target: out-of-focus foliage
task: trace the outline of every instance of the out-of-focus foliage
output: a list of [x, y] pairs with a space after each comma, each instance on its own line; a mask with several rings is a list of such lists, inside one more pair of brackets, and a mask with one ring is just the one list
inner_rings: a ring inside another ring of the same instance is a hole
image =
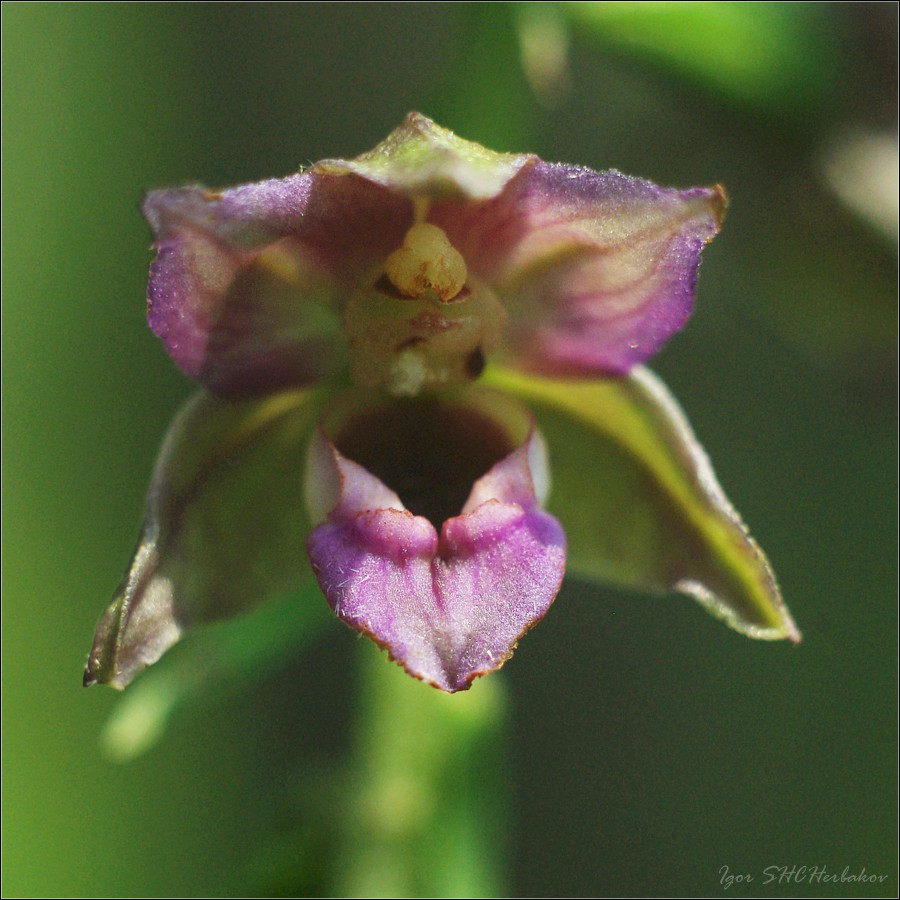
[[[4, 518], [3, 889], [9, 896], [312, 893], [378, 889], [351, 877], [382, 851], [401, 862], [380, 884], [434, 893], [696, 895], [720, 890], [720, 869], [754, 874], [753, 894], [767, 865], [815, 865], [889, 875], [883, 884], [831, 883], [828, 896], [893, 895], [896, 889], [895, 773], [896, 415], [896, 214], [878, 198], [896, 196], [896, 15], [892, 4], [12, 4], [3, 4], [4, 209], [3, 380]], [[184, 182], [236, 184], [371, 146], [412, 108], [487, 146], [644, 176], [669, 185], [724, 183], [732, 198], [728, 220], [704, 262], [698, 308], [687, 328], [654, 363], [685, 408], [725, 487], [767, 551], [805, 640], [798, 648], [745, 641], [676, 599], [567, 588], [504, 673], [508, 710], [476, 684], [455, 728], [377, 679], [401, 674], [353, 664], [354, 643], [336, 624], [311, 644], [313, 614], [261, 610], [242, 634], [224, 629], [186, 643], [158, 669], [104, 732], [119, 695], [80, 688], [86, 641], [132, 547], [152, 462], [167, 423], [189, 391], [142, 321], [149, 239], [136, 208], [144, 189]], [[438, 797], [399, 837], [359, 811], [398, 773], [410, 776], [393, 798]], [[510, 826], [507, 844], [474, 816], [483, 801]], [[132, 758], [167, 726], [163, 739], [126, 766], [110, 762], [101, 742]], [[464, 885], [441, 879], [448, 859], [467, 860]], [[480, 749], [492, 733], [506, 734], [506, 757]], [[507, 851], [509, 886], [497, 888], [500, 851]], [[360, 707], [355, 692], [363, 683], [382, 699]], [[807, 895], [809, 883], [780, 884], [779, 895]], [[200, 688], [167, 695], [166, 681]]]
[[802, 103], [821, 103], [827, 95], [827, 60], [833, 48], [832, 30], [837, 24], [824, 10], [772, 2], [569, 2], [561, 4], [577, 29], [591, 35], [608, 46], [641, 55], [665, 69], [694, 80], [699, 86], [754, 105], [795, 107]]

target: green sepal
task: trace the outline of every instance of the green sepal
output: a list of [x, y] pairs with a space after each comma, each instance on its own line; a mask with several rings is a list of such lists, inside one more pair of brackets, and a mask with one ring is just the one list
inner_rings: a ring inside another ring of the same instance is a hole
[[141, 536], [126, 576], [98, 625], [84, 676], [84, 684], [104, 683], [123, 689], [144, 667], [157, 661], [190, 627], [241, 615], [272, 597], [299, 590], [313, 579], [305, 553], [305, 541], [310, 528], [303, 498], [302, 474], [307, 443], [317, 416], [328, 395], [325, 391], [288, 391], [259, 400], [225, 401], [202, 392], [187, 402], [171, 426], [160, 453], [153, 476]]
[[754, 638], [800, 640], [800, 635], [784, 603], [770, 564], [719, 486], [708, 459], [675, 399], [657, 376], [641, 366], [626, 377], [591, 381], [552, 381], [505, 371], [490, 371], [488, 380], [518, 396], [532, 411], [549, 445], [552, 479], [548, 509], [562, 521], [569, 542], [567, 573], [598, 581], [650, 592], [678, 591], [690, 595], [739, 632]]
[[403, 123], [376, 147], [352, 160], [325, 160], [315, 164], [310, 171], [328, 174], [354, 174], [380, 184], [392, 191], [410, 197], [431, 200], [457, 198], [476, 201], [496, 197], [522, 167], [538, 160], [533, 155], [501, 153], [490, 150], [477, 143], [465, 140], [420, 114], [414, 112], [407, 115]]

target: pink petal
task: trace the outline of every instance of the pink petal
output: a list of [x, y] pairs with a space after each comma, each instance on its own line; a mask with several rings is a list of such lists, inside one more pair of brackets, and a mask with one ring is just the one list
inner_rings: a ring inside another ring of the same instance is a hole
[[411, 202], [359, 177], [306, 173], [213, 193], [199, 186], [149, 193], [143, 210], [155, 233], [157, 256], [151, 267], [148, 295], [148, 322], [181, 368], [215, 392], [228, 395], [248, 395], [309, 383], [342, 370], [345, 350], [340, 303], [348, 288], [370, 273], [373, 281], [385, 256], [399, 244], [412, 219]]
[[539, 162], [523, 168], [498, 198], [478, 204], [444, 203], [434, 209], [431, 218], [446, 231], [475, 273], [489, 282], [507, 303], [511, 326], [506, 338], [512, 364], [549, 375], [621, 374], [653, 354], [685, 323], [693, 305], [701, 249], [717, 233], [726, 200], [721, 188], [668, 189], [612, 171], [600, 173], [577, 167]]

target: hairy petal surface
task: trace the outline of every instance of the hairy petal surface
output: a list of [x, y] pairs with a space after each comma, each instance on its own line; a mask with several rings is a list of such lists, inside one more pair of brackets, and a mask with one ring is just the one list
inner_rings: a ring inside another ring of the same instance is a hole
[[146, 666], [153, 663], [192, 626], [236, 616], [274, 596], [298, 589], [311, 578], [303, 549], [310, 525], [305, 513], [300, 473], [306, 445], [323, 396], [296, 390], [257, 401], [225, 402], [203, 393], [190, 400], [171, 426], [154, 471], [141, 537], [125, 579], [99, 622], [85, 673], [85, 684], [106, 683], [122, 689]]
[[543, 617], [559, 590], [565, 565], [565, 538], [557, 520], [540, 509], [535, 488], [546, 485], [546, 476], [532, 472], [545, 464], [539, 436], [532, 430], [525, 442], [476, 482], [461, 515], [445, 520], [439, 533], [429, 520], [406, 509], [398, 496], [364, 468], [342, 456], [321, 432], [315, 436], [310, 455], [311, 469], [337, 489], [337, 500], [325, 521], [313, 531], [307, 544], [314, 571], [331, 607], [348, 625], [372, 638], [414, 676], [450, 693], [468, 688], [475, 677], [499, 668], [511, 655], [519, 638]]
[[489, 379], [526, 401], [542, 429], [554, 436], [554, 490], [550, 507], [564, 524], [569, 542], [569, 573], [644, 591], [675, 590], [690, 595], [739, 632], [754, 638], [800, 640], [800, 634], [784, 603], [769, 562], [726, 497], [683, 412], [661, 381], [647, 369], [637, 368], [629, 377], [603, 379], [592, 383], [552, 381], [504, 371], [491, 371]]
[[693, 306], [701, 250], [717, 233], [726, 202], [722, 188], [668, 189], [612, 171], [600, 173], [574, 166], [539, 162], [524, 167], [498, 198], [475, 205], [449, 201], [435, 207], [431, 219], [446, 231], [473, 271], [490, 283], [509, 307], [510, 325], [506, 343], [509, 362], [519, 368], [550, 375], [622, 374], [657, 351], [685, 322]]

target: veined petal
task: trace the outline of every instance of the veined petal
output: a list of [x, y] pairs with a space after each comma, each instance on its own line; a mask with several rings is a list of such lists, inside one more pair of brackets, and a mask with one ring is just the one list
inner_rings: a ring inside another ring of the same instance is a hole
[[276, 595], [299, 589], [311, 577], [302, 551], [310, 525], [304, 511], [301, 472], [305, 448], [324, 395], [295, 390], [258, 401], [225, 402], [203, 393], [190, 400], [171, 426], [153, 476], [142, 533], [126, 577], [98, 625], [84, 677], [86, 685], [100, 682], [123, 688], [146, 666], [155, 662], [189, 627], [238, 615]]
[[629, 377], [603, 379], [592, 383], [552, 381], [509, 372], [491, 371], [488, 379], [526, 401], [543, 429], [554, 437], [554, 490], [550, 505], [565, 526], [569, 544], [569, 573], [645, 591], [675, 590], [690, 595], [739, 632], [754, 638], [800, 640], [800, 634], [784, 603], [769, 562], [722, 491], [709, 462], [678, 405], [661, 381], [647, 369], [637, 368]]
[[269, 393], [287, 387], [306, 385], [340, 371], [347, 364], [340, 300], [361, 278], [374, 277], [385, 257], [400, 243], [412, 220], [412, 203], [365, 179], [308, 172], [215, 192], [197, 186], [149, 193], [143, 211], [155, 234], [157, 255], [151, 267], [148, 294], [148, 321], [181, 369], [216, 393], [233, 396]]
[[376, 147], [352, 160], [324, 160], [314, 165], [311, 171], [337, 174], [352, 173], [377, 183], [401, 195], [432, 201], [449, 198], [471, 201], [481, 201], [497, 196], [521, 168], [536, 163], [537, 158], [530, 154], [499, 153], [462, 138], [418, 113], [409, 113], [401, 125]]
[[550, 375], [622, 374], [657, 351], [683, 324], [692, 310], [701, 250], [717, 233], [726, 202], [722, 188], [668, 189], [612, 171], [599, 173], [579, 167], [539, 162], [523, 169], [498, 198], [480, 204], [442, 203], [430, 215], [465, 257], [470, 269], [489, 282], [506, 302], [511, 316], [507, 340], [508, 360], [517, 367]]
[[[429, 519], [406, 508], [401, 497], [361, 464], [347, 458], [324, 432], [318, 432], [311, 445], [307, 493], [314, 516], [327, 519], [310, 534], [308, 548], [314, 571], [329, 603], [339, 617], [386, 649], [411, 674], [449, 693], [468, 688], [474, 678], [500, 667], [512, 653], [520, 636], [543, 617], [559, 590], [565, 565], [565, 538], [557, 520], [540, 509], [538, 492], [547, 490], [546, 461], [540, 436], [529, 423], [524, 437], [518, 435], [512, 449], [472, 485], [468, 498], [438, 529]], [[505, 405], [499, 426], [511, 439], [522, 423], [512, 424], [508, 413], [511, 403], [491, 391], [469, 391], [466, 398], [478, 397], [478, 403], [433, 400], [434, 420], [446, 422], [443, 433], [432, 433], [414, 444], [413, 455], [446, 456], [450, 469], [459, 468], [455, 458], [453, 430], [477, 425], [489, 408]], [[414, 403], [398, 400], [384, 413], [398, 421], [416, 412]], [[339, 446], [347, 444], [346, 432], [333, 437]], [[395, 435], [399, 444], [410, 435]]]

